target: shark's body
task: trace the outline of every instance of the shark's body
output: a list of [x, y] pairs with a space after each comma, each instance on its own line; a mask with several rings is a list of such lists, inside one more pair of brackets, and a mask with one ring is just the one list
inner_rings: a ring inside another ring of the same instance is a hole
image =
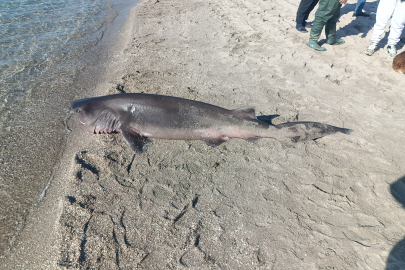
[[212, 146], [216, 146], [227, 141], [232, 138], [255, 139], [264, 137], [277, 139], [283, 142], [296, 142], [314, 139], [338, 132], [349, 134], [351, 130], [313, 122], [293, 122], [277, 125], [273, 125], [260, 121], [256, 118], [254, 109], [248, 108], [229, 110], [206, 103], [169, 96], [135, 93], [128, 93], [77, 100], [70, 103], [73, 109], [80, 113], [81, 122], [86, 130], [92, 133], [103, 133], [120, 132], [130, 147], [135, 151], [140, 152], [144, 151], [144, 145], [150, 142], [149, 138], [180, 140], [203, 140]]

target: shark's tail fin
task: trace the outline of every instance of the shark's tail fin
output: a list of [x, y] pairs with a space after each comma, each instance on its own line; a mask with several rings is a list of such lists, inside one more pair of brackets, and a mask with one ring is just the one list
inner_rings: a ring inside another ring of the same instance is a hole
[[273, 126], [279, 130], [278, 135], [276, 139], [283, 143], [287, 145], [292, 145], [290, 144], [300, 142], [317, 139], [325, 136], [339, 132], [346, 134], [350, 134], [353, 130], [344, 128], [337, 127], [316, 122], [290, 122]]

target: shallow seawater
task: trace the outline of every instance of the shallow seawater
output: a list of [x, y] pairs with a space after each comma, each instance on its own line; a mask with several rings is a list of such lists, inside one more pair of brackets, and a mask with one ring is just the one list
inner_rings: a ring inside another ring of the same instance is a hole
[[[95, 61], [99, 61], [102, 51], [98, 45], [118, 13], [113, 6], [125, 1], [90, 0], [0, 0], [0, 257], [15, 239], [19, 231], [23, 228], [26, 215], [40, 198], [41, 193], [50, 181], [56, 164], [60, 157], [66, 137], [67, 131], [63, 121], [70, 111], [69, 104], [78, 92], [87, 90], [81, 88], [75, 81], [79, 74]], [[136, 4], [133, 0], [132, 7]]]
[[[17, 105], [16, 102], [23, 102], [35, 88], [47, 85], [52, 80], [57, 80], [61, 72], [68, 72], [80, 65], [80, 61], [73, 60], [100, 39], [106, 18], [112, 15], [111, 4], [104, 0], [93, 1], [89, 0], [15, 0], [11, 1], [1, 0], [0, 5], [1, 14], [0, 19], [0, 115], [4, 121], [4, 116], [8, 114], [10, 109]], [[63, 66], [57, 65], [63, 62]]]

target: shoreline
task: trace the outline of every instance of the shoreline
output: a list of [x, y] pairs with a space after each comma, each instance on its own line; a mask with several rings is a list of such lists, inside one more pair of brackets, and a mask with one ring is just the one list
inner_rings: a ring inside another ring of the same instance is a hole
[[[48, 182], [46, 186], [39, 196], [39, 199], [29, 208], [28, 213], [25, 217], [25, 223], [22, 229], [16, 237], [16, 242], [2, 255], [1, 264], [8, 269], [21, 269], [21, 267], [29, 267], [29, 269], [56, 269], [59, 267], [58, 262], [60, 254], [59, 243], [60, 238], [58, 222], [59, 218], [62, 213], [63, 201], [69, 189], [68, 180], [71, 176], [71, 158], [78, 149], [90, 144], [90, 142], [79, 139], [73, 131], [67, 134], [62, 146], [60, 156], [53, 169]], [[111, 87], [110, 81], [117, 72], [121, 72], [118, 67], [124, 60], [120, 59], [120, 54], [126, 43], [120, 44], [106, 40], [102, 40], [91, 50], [96, 50], [102, 57], [103, 61], [98, 61], [96, 66], [86, 66], [83, 73], [75, 78], [73, 85], [82, 89], [87, 88], [85, 92], [76, 91], [77, 95], [89, 94], [96, 95], [103, 95], [103, 89]], [[123, 3], [116, 12], [118, 12], [119, 26], [119, 33], [113, 33], [117, 28], [114, 22], [110, 22], [110, 27], [104, 35], [104, 38], [117, 39], [121, 38], [129, 40], [128, 31], [130, 31], [134, 25], [130, 10], [134, 8], [136, 4], [128, 11], [129, 3]], [[71, 116], [67, 115], [63, 120], [66, 130], [71, 130], [69, 125]], [[115, 68], [117, 71], [112, 74], [107, 71], [108, 68]], [[81, 126], [75, 126], [75, 130], [80, 130]], [[125, 19], [119, 18], [127, 13]], [[94, 88], [94, 82], [97, 82]]]
[[[317, 52], [305, 46], [308, 36], [295, 30], [294, 15], [299, 2], [238, 0], [208, 1], [159, 0], [143, 1], [131, 9], [115, 45], [111, 48], [109, 62], [101, 65], [106, 73], [90, 93], [95, 96], [124, 92], [131, 93], [139, 92], [174, 96], [201, 101], [229, 109], [255, 107], [257, 115], [281, 115], [273, 120], [274, 124], [295, 121], [314, 121], [355, 130], [351, 135], [337, 134], [287, 147], [272, 139], [261, 139], [256, 144], [235, 138], [216, 148], [212, 148], [199, 141], [153, 140], [144, 154], [136, 154], [127, 146], [119, 134], [94, 135], [84, 131], [75, 114], [66, 121], [71, 132], [59, 166], [44, 198], [30, 214], [19, 243], [7, 259], [8, 270], [30, 265], [30, 269], [98, 268], [103, 269], [311, 269], [381, 269], [405, 265], [404, 259], [399, 256], [404, 243], [405, 189], [405, 146], [401, 144], [405, 130], [402, 109], [405, 105], [404, 77], [391, 69], [392, 62], [381, 48], [371, 57], [364, 55], [371, 33], [373, 18], [352, 19], [350, 9], [356, 4], [353, 0], [343, 9], [338, 28], [338, 36], [345, 38], [346, 44], [339, 46], [324, 45], [327, 52]], [[366, 4], [365, 9], [376, 10], [376, 2]], [[88, 92], [79, 94], [78, 98], [88, 97]], [[84, 81], [82, 88], [93, 83]]]
[[[27, 214], [34, 208], [41, 199], [42, 194], [49, 184], [63, 151], [68, 131], [65, 126], [64, 120], [68, 117], [70, 109], [69, 104], [75, 93], [81, 90], [81, 85], [74, 83], [85, 66], [94, 62], [102, 51], [100, 39], [107, 24], [111, 24], [117, 13], [111, 9], [111, 5], [101, 1], [94, 5], [87, 1], [82, 3], [84, 10], [79, 10], [61, 26], [56, 19], [55, 25], [50, 24], [40, 31], [34, 22], [33, 26], [41, 37], [47, 36], [42, 44], [48, 44], [46, 40], [50, 41], [49, 46], [54, 50], [41, 52], [42, 46], [33, 44], [27, 46], [34, 46], [32, 52], [33, 58], [27, 53], [27, 59], [24, 69], [15, 76], [21, 76], [21, 81], [16, 80], [14, 84], [11, 78], [6, 78], [6, 93], [6, 99], [2, 99], [2, 111], [7, 113], [2, 114], [0, 122], [1, 153], [0, 162], [2, 167], [0, 171], [1, 201], [0, 215], [2, 219], [0, 226], [0, 258], [3, 258], [3, 254], [13, 244], [19, 233], [24, 227]], [[74, 38], [67, 33], [74, 27], [70, 24], [78, 14], [82, 15], [76, 25]], [[59, 42], [52, 39], [52, 34], [57, 35], [54, 31], [63, 25], [68, 28], [60, 32]], [[48, 21], [55, 19], [60, 1], [55, 4], [56, 10], [47, 16]], [[90, 18], [93, 23], [86, 21], [87, 15], [95, 10], [99, 11]], [[43, 13], [50, 11], [50, 6], [44, 3]], [[88, 25], [90, 29], [80, 32], [80, 26]], [[38, 8], [39, 2], [30, 7], [26, 7], [28, 10]], [[27, 19], [35, 22], [35, 17], [30, 18], [26, 17], [21, 20]], [[27, 69], [32, 71], [31, 76], [26, 74]], [[32, 66], [32, 62], [37, 62], [39, 67]], [[10, 31], [11, 36], [20, 31]], [[86, 4], [94, 6], [86, 10]], [[17, 48], [15, 54], [21, 53]], [[61, 16], [62, 21], [67, 17]], [[26, 41], [24, 45], [32, 43]], [[17, 93], [12, 93], [17, 88]]]

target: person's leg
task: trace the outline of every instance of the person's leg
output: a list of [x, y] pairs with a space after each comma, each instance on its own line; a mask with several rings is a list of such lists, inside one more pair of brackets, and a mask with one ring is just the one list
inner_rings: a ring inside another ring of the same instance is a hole
[[390, 57], [393, 58], [397, 55], [396, 44], [400, 41], [400, 37], [404, 28], [405, 22], [405, 2], [401, 2], [401, 0], [397, 0], [397, 2], [393, 15], [391, 19], [390, 33], [388, 37], [388, 41], [387, 52]]
[[377, 11], [376, 22], [374, 26], [374, 28], [371, 39], [372, 43], [373, 43], [377, 44], [381, 39], [381, 35], [383, 34], [388, 21], [393, 13], [396, 5], [397, 0], [380, 0]]
[[338, 0], [320, 0], [318, 9], [315, 14], [315, 18], [310, 32], [310, 38], [308, 43], [306, 44], [310, 47], [316, 50], [323, 51], [327, 50], [326, 49], [319, 46], [318, 42], [317, 42], [320, 36], [325, 25], [331, 16], [329, 16], [330, 11], [329, 10], [330, 3], [333, 3], [334, 1], [338, 2]]
[[380, 0], [377, 10], [376, 21], [371, 38], [372, 43], [369, 45], [365, 52], [365, 54], [370, 56], [374, 53], [377, 48], [377, 44], [381, 39], [381, 35], [384, 33], [386, 25], [387, 25], [388, 21], [393, 13], [396, 5], [397, 0]]
[[332, 15], [325, 25], [325, 34], [327, 38], [327, 43], [331, 45], [339, 44], [343, 44], [345, 40], [341, 39], [337, 39], [336, 36], [336, 24], [338, 19], [340, 15], [340, 10], [342, 5], [337, 1], [332, 5], [330, 7], [331, 10], [330, 13]]
[[354, 10], [354, 15], [363, 14], [364, 14], [363, 11], [362, 12], [364, 6], [366, 2], [366, 0], [358, 0], [358, 1]]
[[394, 46], [400, 41], [400, 37], [404, 28], [405, 22], [405, 1], [401, 3], [401, 0], [397, 0], [397, 4], [395, 8], [394, 13], [391, 20], [390, 33], [388, 37], [388, 45]]
[[305, 14], [304, 18], [304, 22], [306, 22], [309, 16], [309, 15], [313, 10], [317, 4], [318, 4], [319, 0], [312, 0], [310, 6], [308, 8], [306, 13]]
[[313, 5], [313, 2], [318, 2], [318, 0], [302, 0], [299, 5], [297, 12], [296, 21], [296, 29], [301, 32], [306, 33], [307, 31], [305, 28], [306, 21], [310, 13], [313, 9], [315, 5]]
[[314, 0], [301, 0], [301, 1], [298, 8], [296, 18], [296, 23], [299, 24], [303, 24], [306, 20], [307, 19], [309, 14], [312, 10], [310, 8], [313, 1]]

